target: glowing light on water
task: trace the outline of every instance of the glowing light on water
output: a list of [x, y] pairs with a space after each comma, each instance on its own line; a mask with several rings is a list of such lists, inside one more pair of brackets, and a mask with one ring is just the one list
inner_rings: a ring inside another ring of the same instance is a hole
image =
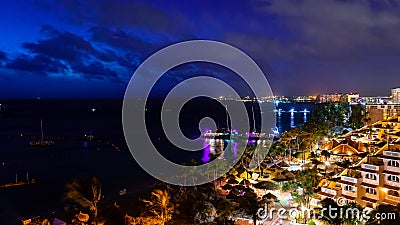
[[304, 112], [303, 121], [305, 124], [307, 121], [307, 114], [308, 113]]
[[203, 151], [203, 155], [201, 159], [203, 163], [204, 162], [205, 163], [210, 161], [210, 152], [211, 154], [210, 144], [205, 140], [204, 144], [203, 145], [204, 149]]
[[239, 143], [235, 142], [233, 144], [233, 155], [236, 156], [237, 156], [237, 148], [238, 144]]
[[294, 122], [294, 114], [295, 113], [291, 112], [290, 121], [290, 127], [293, 128], [295, 127]]

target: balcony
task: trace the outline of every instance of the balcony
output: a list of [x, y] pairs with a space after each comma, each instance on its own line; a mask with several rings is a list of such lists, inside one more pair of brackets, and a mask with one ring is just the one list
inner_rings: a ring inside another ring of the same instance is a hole
[[397, 203], [400, 203], [400, 197], [398, 197], [391, 195], [387, 195], [386, 199], [387, 199], [391, 201], [393, 201]]
[[[384, 158], [385, 165], [384, 166], [384, 172], [387, 172], [393, 175], [400, 175], [400, 167], [388, 166], [388, 164], [389, 160], [385, 160]], [[400, 159], [399, 162], [400, 164]]]
[[337, 190], [333, 189], [325, 188], [322, 187], [320, 192], [317, 193], [322, 196], [327, 197], [333, 198], [337, 196], [338, 192], [342, 191], [341, 190], [339, 187]]
[[342, 190], [342, 195], [348, 196], [356, 198], [357, 196], [357, 189], [355, 189], [356, 191], [355, 192], [347, 191], [343, 189]]
[[355, 184], [353, 185], [357, 184], [359, 179], [354, 177], [347, 176], [343, 176], [342, 175], [341, 180], [345, 182], [342, 183], [348, 183], [346, 182], [350, 183]]
[[364, 176], [362, 181], [361, 186], [375, 188], [378, 186], [379, 186], [380, 182], [379, 180], [379, 176], [377, 173], [375, 180], [370, 178], [366, 178], [364, 174]]
[[379, 170], [379, 166], [370, 164], [362, 164], [361, 168], [366, 170], [369, 171], [373, 172], [374, 171], [378, 172]]
[[400, 160], [400, 154], [399, 152], [389, 151], [384, 151], [383, 154], [383, 156], [385, 156], [397, 158]]
[[400, 190], [400, 183], [398, 183], [400, 182], [390, 181], [386, 178], [388, 178], [387, 174], [385, 177], [385, 182], [384, 186], [388, 186], [389, 189], [398, 190]]
[[374, 195], [375, 194], [365, 193], [365, 197], [370, 199], [379, 200], [379, 198], [378, 194]]

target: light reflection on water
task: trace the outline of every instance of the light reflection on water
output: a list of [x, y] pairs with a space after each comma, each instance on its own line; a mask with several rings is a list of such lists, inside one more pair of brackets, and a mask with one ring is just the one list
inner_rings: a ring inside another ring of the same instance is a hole
[[[225, 146], [229, 145], [228, 144], [228, 140], [218, 139], [206, 138], [205, 137], [203, 146], [204, 146], [202, 161], [203, 162], [205, 163], [210, 161], [211, 157], [211, 155], [219, 155], [224, 152]], [[231, 149], [234, 156], [237, 154], [236, 148], [238, 143], [234, 142]]]
[[304, 113], [302, 112], [277, 112], [276, 114], [277, 122], [277, 126], [279, 133], [286, 131], [303, 124], [306, 122], [309, 116], [309, 112]]
[[290, 127], [293, 128], [295, 127], [294, 122], [294, 112], [291, 112], [290, 117]]
[[[220, 155], [225, 158], [235, 158], [239, 156], [238, 153], [238, 147], [239, 145], [237, 141], [232, 140], [214, 139], [210, 138], [206, 138], [204, 139], [203, 148], [203, 155], [201, 159], [203, 163], [205, 163], [210, 162], [211, 158], [211, 156], [220, 156]], [[256, 152], [258, 152], [260, 148], [265, 148], [269, 147], [270, 142], [267, 140], [248, 140], [247, 145], [256, 147]], [[229, 145], [228, 145], [230, 141], [233, 144]], [[228, 147], [229, 146], [229, 149], [225, 149]], [[258, 156], [261, 157], [266, 157], [264, 156]]]

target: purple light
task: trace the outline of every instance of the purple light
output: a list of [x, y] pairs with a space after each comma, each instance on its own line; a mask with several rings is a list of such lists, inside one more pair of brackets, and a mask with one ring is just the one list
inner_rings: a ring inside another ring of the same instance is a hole
[[203, 145], [204, 151], [203, 150], [203, 155], [201, 159], [203, 163], [204, 162], [205, 163], [210, 161], [210, 157], [209, 154], [211, 153], [210, 149], [210, 145], [205, 141]]
[[237, 148], [238, 144], [239, 143], [235, 142], [233, 144], [233, 152], [234, 156], [237, 156]]
[[248, 140], [247, 144], [254, 144], [256, 141], [257, 140]]

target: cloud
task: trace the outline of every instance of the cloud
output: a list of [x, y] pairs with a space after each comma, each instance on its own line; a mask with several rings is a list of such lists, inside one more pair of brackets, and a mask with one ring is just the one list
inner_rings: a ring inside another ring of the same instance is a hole
[[83, 64], [84, 63], [78, 62], [76, 63], [71, 65], [71, 67], [74, 71], [74, 72], [82, 74], [85, 78], [90, 79], [94, 79], [103, 80], [107, 78], [110, 79], [108, 78], [119, 80], [118, 77], [117, 73], [113, 70], [105, 67], [101, 62], [97, 61], [93, 62], [92, 62], [87, 65]]
[[145, 38], [145, 35], [141, 34], [135, 35], [130, 35], [125, 31], [121, 29], [113, 29], [97, 26], [95, 26], [90, 29], [92, 36], [92, 41], [95, 42], [106, 44], [115, 48], [126, 51], [130, 52], [134, 51], [141, 55], [147, 55], [157, 49], [166, 44], [167, 40], [164, 39], [160, 36], [156, 35], [159, 40], [150, 40]]
[[80, 62], [94, 60], [108, 63], [115, 62], [129, 71], [137, 67], [142, 60], [153, 51], [157, 49], [159, 45], [147, 43], [140, 38], [130, 35], [121, 29], [117, 30], [113, 30], [100, 27], [93, 27], [89, 30], [91, 34], [91, 39], [89, 40], [70, 32], [61, 32], [51, 26], [42, 26], [41, 33], [48, 37], [34, 42], [29, 42], [23, 43], [23, 48], [34, 54], [43, 55], [52, 58], [64, 61], [68, 64], [72, 64], [76, 65]]
[[117, 54], [112, 50], [110, 49], [105, 49], [101, 52], [96, 52], [95, 56], [102, 61], [107, 62], [113, 62], [117, 60], [118, 58]]
[[[343, 87], [348, 90], [353, 87], [362, 89], [353, 91], [368, 92], [374, 89], [364, 84], [363, 80], [369, 80], [373, 85], [380, 82], [369, 77], [385, 75], [384, 84], [389, 85], [393, 81], [398, 83], [398, 63], [400, 56], [400, 0], [262, 0], [230, 5], [228, 1], [216, 2], [186, 3], [155, 1], [150, 3], [145, 1], [100, 1], [59, 0], [40, 4], [45, 8], [44, 12], [51, 12], [56, 26], [65, 26], [70, 32], [46, 25], [41, 28], [42, 39], [23, 43], [23, 49], [16, 51], [26, 53], [11, 59], [14, 54], [7, 53], [5, 58], [0, 65], [49, 73], [55, 68], [59, 68], [61, 75], [77, 74], [83, 78], [100, 80], [105, 79], [128, 78], [133, 70], [147, 57], [156, 51], [172, 43], [183, 40], [201, 38], [226, 42], [246, 51], [261, 67], [273, 85], [274, 89], [281, 90], [281, 94], [304, 94], [317, 89], [322, 92]], [[40, 63], [37, 67], [31, 64], [36, 61], [42, 62], [46, 60], [55, 65], [51, 69]], [[185, 77], [172, 71], [168, 79], [179, 81]], [[201, 69], [208, 74], [218, 73], [226, 75], [215, 68], [207, 70]], [[181, 68], [183, 72], [191, 74], [199, 72], [189, 69], [185, 71]], [[88, 31], [83, 35], [79, 35], [73, 30]], [[67, 70], [61, 66], [57, 67], [57, 63], [63, 64]], [[382, 91], [386, 88], [377, 87]]]
[[[13, 59], [9, 59], [6, 63], [5, 68], [24, 71], [34, 72], [41, 75], [48, 75], [52, 73], [56, 75], [67, 76], [74, 74], [80, 75], [86, 79], [95, 79], [102, 80], [109, 79], [114, 81], [121, 82], [115, 69], [108, 68], [105, 64], [116, 66], [122, 62], [120, 56], [110, 48], [106, 46], [100, 47], [94, 47], [93, 44], [81, 36], [68, 32], [62, 32], [51, 26], [46, 25], [42, 27], [41, 32], [47, 37], [35, 42], [26, 42], [21, 45], [27, 52], [19, 55]], [[127, 58], [124, 66], [128, 65]]]
[[[262, 18], [258, 23], [265, 23], [265, 29], [267, 33], [226, 32], [222, 40], [242, 49], [252, 57], [261, 67], [266, 74], [274, 89], [280, 94], [310, 94], [343, 91], [357, 91], [367, 95], [384, 95], [389, 88], [391, 83], [398, 83], [398, 63], [400, 52], [400, 1], [378, 1], [326, 0], [322, 1], [304, 0], [299, 1], [285, 0], [260, 1], [253, 1], [254, 12]], [[384, 76], [386, 88], [378, 81]], [[277, 27], [276, 32], [271, 28]], [[375, 85], [367, 85], [368, 82]]]
[[363, 56], [365, 52], [380, 54], [398, 53], [400, 50], [400, 43], [397, 41], [400, 36], [400, 9], [398, 5], [399, 1], [376, 1], [372, 0], [366, 1], [341, 1], [335, 0], [315, 1], [311, 0], [293, 1], [271, 1], [258, 9], [270, 14], [274, 15], [280, 19], [282, 25], [297, 33], [297, 37], [294, 43], [304, 46], [302, 51], [296, 52], [314, 58], [339, 59], [337, 58], [356, 59]]
[[126, 53], [122, 56], [118, 57], [118, 60], [117, 58], [119, 65], [120, 65], [128, 69], [129, 70], [131, 70], [135, 68], [140, 64], [141, 60], [138, 56], [133, 55], [130, 53]]
[[[137, 67], [140, 63], [142, 61], [153, 53], [165, 46], [170, 42], [162, 37], [158, 37], [160, 40], [149, 40], [143, 37], [139, 36], [132, 35], [128, 33], [121, 29], [111, 29], [103, 27], [97, 26], [93, 26], [90, 30], [92, 36], [91, 39], [92, 42], [102, 44], [121, 52], [119, 55], [113, 54], [115, 61], [127, 69], [130, 70]], [[107, 55], [108, 56], [112, 55], [109, 52]], [[97, 58], [101, 59], [100, 57]]]
[[176, 29], [174, 19], [164, 11], [150, 4], [137, 1], [119, 1], [97, 0], [89, 0], [85, 1], [73, 0], [59, 0], [41, 6], [49, 10], [65, 10], [68, 12], [63, 14], [73, 23], [81, 25], [84, 24], [91, 24], [115, 27], [140, 27], [160, 31], [167, 31], [172, 29]]
[[91, 54], [92, 55], [97, 55], [100, 53], [94, 49], [91, 43], [79, 36], [69, 32], [60, 33], [60, 32], [53, 33], [49, 38], [40, 40], [36, 42], [29, 42], [23, 43], [23, 48], [37, 54], [44, 55], [50, 57], [67, 61], [71, 62], [76, 61], [80, 61], [83, 57], [87, 57]]
[[1, 51], [0, 52], [0, 61], [5, 61], [7, 58], [7, 54], [5, 52]]
[[37, 72], [41, 74], [52, 73], [65, 73], [68, 69], [66, 65], [65, 65], [59, 60], [42, 55], [29, 56], [24, 54], [23, 55], [19, 55], [17, 58], [10, 60], [6, 63], [6, 68], [25, 71], [33, 72]]

